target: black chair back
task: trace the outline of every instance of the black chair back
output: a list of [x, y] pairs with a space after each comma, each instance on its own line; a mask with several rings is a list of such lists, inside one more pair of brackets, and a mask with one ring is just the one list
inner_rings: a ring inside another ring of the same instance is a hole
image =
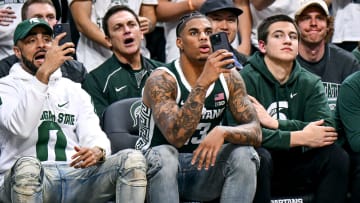
[[107, 107], [103, 115], [102, 122], [104, 132], [105, 132], [110, 140], [111, 144], [112, 153], [114, 154], [120, 150], [130, 148], [134, 148], [136, 142], [138, 138], [138, 121], [141, 108], [141, 98], [128, 98], [115, 102]]

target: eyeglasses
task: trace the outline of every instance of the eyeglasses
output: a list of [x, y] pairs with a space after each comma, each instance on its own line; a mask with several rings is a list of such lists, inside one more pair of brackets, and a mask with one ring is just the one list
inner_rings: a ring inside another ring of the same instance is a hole
[[186, 23], [187, 22], [192, 19], [195, 18], [201, 17], [205, 17], [204, 15], [199, 12], [195, 11], [195, 12], [188, 13], [186, 14], [181, 17], [180, 17], [178, 25], [177, 23], [176, 32], [176, 36], [179, 37], [180, 35], [180, 33], [183, 29]]

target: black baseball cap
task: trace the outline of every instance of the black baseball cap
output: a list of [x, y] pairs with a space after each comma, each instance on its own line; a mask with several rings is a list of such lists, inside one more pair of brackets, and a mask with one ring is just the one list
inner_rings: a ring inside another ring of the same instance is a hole
[[200, 8], [200, 12], [206, 15], [213, 12], [223, 10], [227, 10], [233, 13], [238, 16], [243, 13], [243, 11], [235, 6], [233, 2], [233, 0], [206, 0]]

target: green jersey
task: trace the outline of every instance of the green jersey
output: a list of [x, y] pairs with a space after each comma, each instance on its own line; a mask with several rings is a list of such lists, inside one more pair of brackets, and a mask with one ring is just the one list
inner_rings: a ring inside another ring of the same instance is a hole
[[[224, 76], [220, 75], [219, 79], [212, 84], [207, 91], [201, 118], [194, 133], [186, 142], [182, 147], [177, 150], [182, 153], [191, 153], [214, 127], [220, 124], [228, 102], [229, 92]], [[164, 144], [169, 144], [156, 125], [152, 116], [152, 110], [142, 103], [141, 113], [140, 114], [139, 133], [140, 137], [136, 144], [136, 149], [146, 150], [147, 148]], [[166, 71], [176, 79], [177, 83], [177, 93], [176, 101], [179, 107], [183, 106], [183, 105], [191, 91], [191, 87], [183, 74], [178, 60], [176, 60], [167, 67], [162, 67], [160, 68]]]

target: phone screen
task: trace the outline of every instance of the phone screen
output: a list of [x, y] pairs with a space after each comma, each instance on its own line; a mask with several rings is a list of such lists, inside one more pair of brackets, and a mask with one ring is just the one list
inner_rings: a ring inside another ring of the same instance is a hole
[[65, 35], [67, 36], [65, 36], [59, 41], [59, 45], [61, 45], [67, 42], [72, 42], [70, 27], [69, 23], [62, 23], [58, 24], [55, 24], [54, 28], [53, 32], [54, 30], [54, 37], [55, 37], [60, 34], [64, 32], [68, 33]]

